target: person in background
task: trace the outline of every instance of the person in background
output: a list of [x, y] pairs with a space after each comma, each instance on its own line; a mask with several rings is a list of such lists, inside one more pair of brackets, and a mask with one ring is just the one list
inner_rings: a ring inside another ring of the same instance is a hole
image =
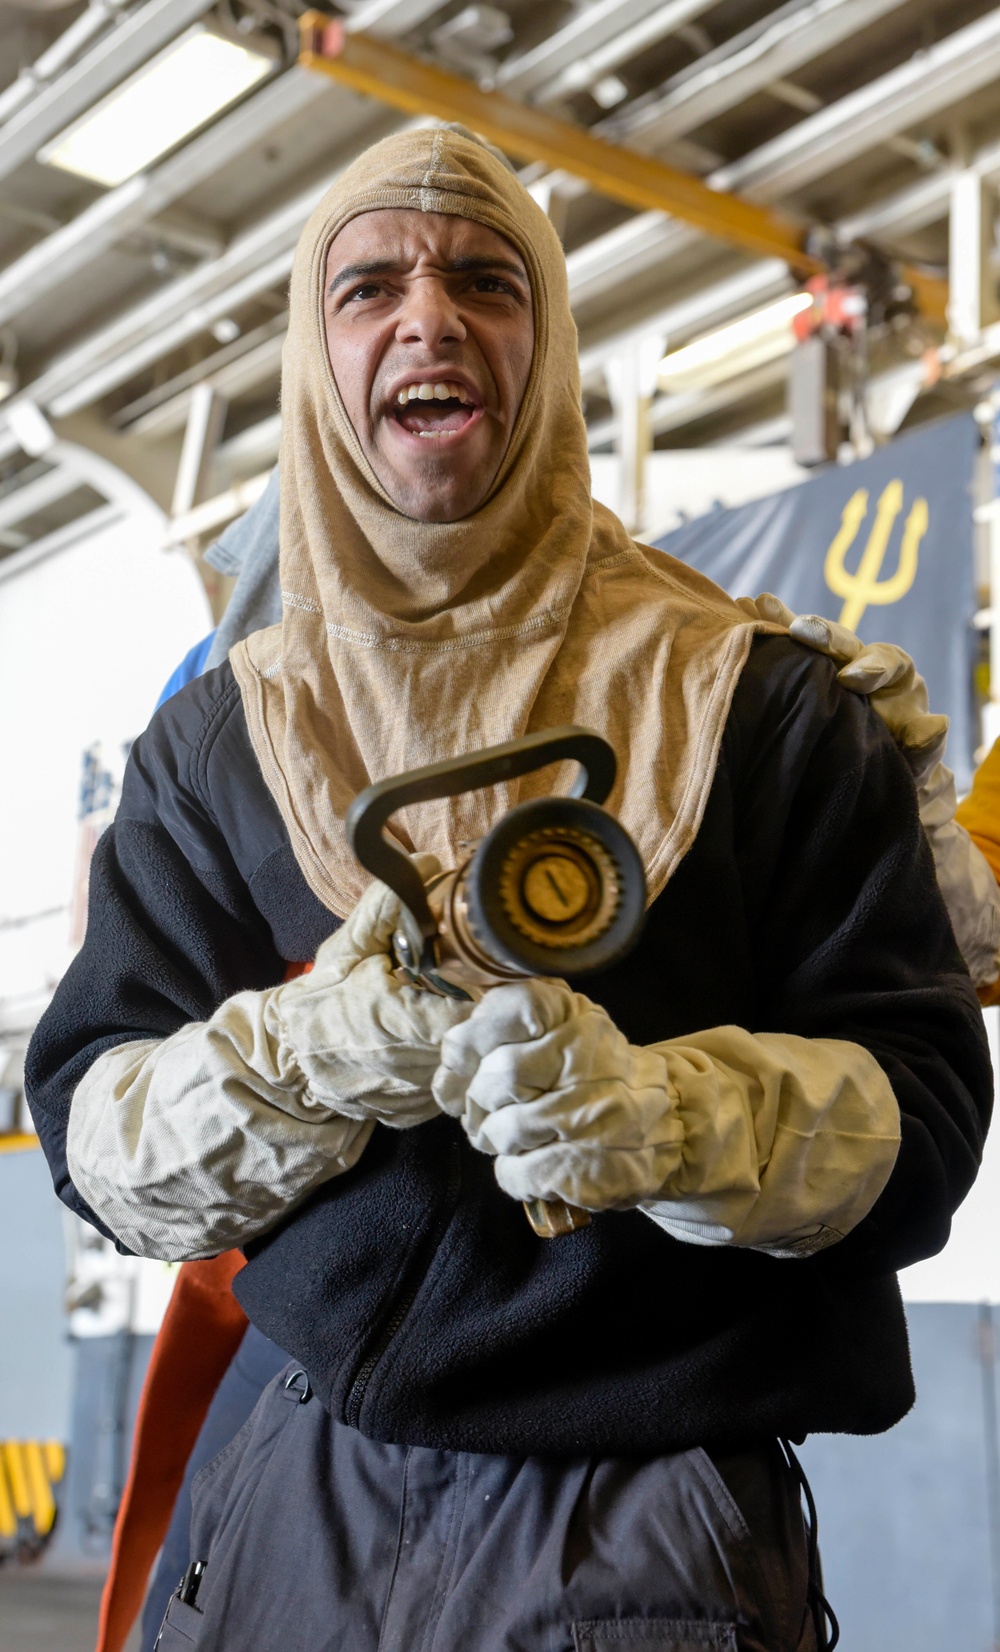
[[279, 622], [281, 615], [281, 596], [278, 576], [279, 472], [275, 466], [260, 497], [247, 512], [230, 524], [220, 538], [204, 552], [204, 560], [219, 572], [236, 580], [220, 624], [191, 648], [166, 683], [156, 703], [156, 710], [190, 681], [227, 660], [231, 647], [253, 632]]
[[[955, 816], [956, 827], [965, 832], [1000, 889], [1000, 740], [996, 740], [974, 775], [971, 789], [959, 806]], [[1000, 971], [986, 975], [978, 984], [981, 1002], [987, 1007], [1000, 1003]], [[980, 896], [981, 875], [977, 875], [975, 890], [971, 886], [968, 901], [970, 917]], [[994, 890], [989, 896], [982, 896], [984, 906], [995, 905], [999, 897]]]
[[884, 643], [863, 644], [855, 634], [831, 620], [814, 615], [796, 615], [776, 597], [766, 593], [755, 600], [738, 599], [745, 612], [783, 623], [795, 639], [829, 657], [838, 668], [838, 681], [844, 688], [866, 697], [887, 726], [905, 756], [916, 786], [920, 819], [933, 855], [936, 875], [962, 956], [984, 1007], [1000, 1001], [1000, 741], [995, 744], [975, 774], [970, 794], [958, 805], [953, 772], [942, 762], [948, 730], [948, 718], [929, 712], [926, 685], [909, 655], [896, 645]]

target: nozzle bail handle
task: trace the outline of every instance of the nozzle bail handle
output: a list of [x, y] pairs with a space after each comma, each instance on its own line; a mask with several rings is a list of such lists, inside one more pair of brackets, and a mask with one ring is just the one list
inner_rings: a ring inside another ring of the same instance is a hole
[[602, 804], [613, 789], [617, 765], [613, 748], [598, 732], [583, 727], [567, 725], [518, 738], [468, 756], [445, 760], [372, 784], [357, 795], [346, 812], [345, 827], [348, 842], [361, 865], [400, 896], [414, 918], [423, 939], [422, 968], [436, 967], [432, 949], [437, 930], [420, 874], [404, 850], [387, 839], [382, 829], [392, 813], [405, 806], [486, 787], [533, 772], [556, 761], [575, 760], [582, 766], [569, 795]]

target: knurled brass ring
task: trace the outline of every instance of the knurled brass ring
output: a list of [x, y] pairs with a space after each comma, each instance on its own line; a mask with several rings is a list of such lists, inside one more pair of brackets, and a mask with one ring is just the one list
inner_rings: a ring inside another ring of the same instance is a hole
[[[551, 948], [579, 948], [596, 940], [611, 927], [621, 901], [621, 875], [615, 858], [596, 836], [577, 827], [560, 825], [531, 830], [511, 845], [498, 876], [501, 906], [513, 927], [532, 942]], [[543, 914], [528, 896], [533, 873], [537, 892], [542, 895], [546, 884], [552, 885], [551, 910]]]

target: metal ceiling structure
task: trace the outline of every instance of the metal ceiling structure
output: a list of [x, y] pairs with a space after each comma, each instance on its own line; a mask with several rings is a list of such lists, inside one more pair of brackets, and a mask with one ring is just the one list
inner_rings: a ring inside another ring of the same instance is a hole
[[[450, 85], [472, 125], [501, 111], [499, 137], [563, 237], [580, 336], [585, 406], [596, 449], [624, 438], [616, 365], [655, 338], [671, 349], [781, 298], [833, 248], [866, 239], [907, 270], [925, 313], [884, 347], [876, 371], [897, 373], [934, 352], [935, 364], [915, 388], [910, 420], [977, 399], [1000, 359], [993, 307], [991, 186], [1000, 180], [1000, 7], [984, 0], [507, 0], [503, 7], [452, 0], [343, 0], [341, 58], [366, 66], [353, 88], [298, 63], [298, 0], [94, 0], [37, 9], [0, 3], [0, 361], [13, 365], [18, 387], [0, 410], [0, 555], [23, 556], [36, 535], [61, 529], [65, 498], [18, 438], [17, 405], [38, 407], [59, 439], [84, 446], [133, 475], [174, 517], [171, 542], [215, 529], [274, 458], [286, 284], [297, 235], [322, 191], [360, 149], [406, 121], [457, 112], [429, 92]], [[42, 145], [199, 23], [269, 53], [277, 67], [240, 101], [125, 182], [107, 188], [40, 161]], [[702, 387], [656, 391], [649, 417], [657, 446], [786, 441], [786, 352]], [[213, 444], [193, 492], [175, 487], [186, 431], [211, 392]], [[954, 224], [977, 188], [985, 275], [976, 288]], [[750, 225], [778, 226], [786, 241], [742, 233]], [[632, 187], [637, 178], [660, 180], [660, 195]], [[940, 298], [951, 278], [950, 337]], [[804, 239], [810, 225], [828, 231], [822, 244]]]

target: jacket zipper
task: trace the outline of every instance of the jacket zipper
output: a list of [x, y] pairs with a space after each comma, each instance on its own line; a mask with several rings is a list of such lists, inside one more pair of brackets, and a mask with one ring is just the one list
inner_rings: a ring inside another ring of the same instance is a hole
[[461, 1161], [458, 1143], [452, 1141], [449, 1145], [449, 1170], [442, 1209], [424, 1247], [427, 1259], [378, 1333], [373, 1344], [358, 1369], [349, 1391], [345, 1405], [345, 1422], [352, 1427], [358, 1427], [362, 1407], [372, 1375], [410, 1311], [424, 1283], [440, 1242], [452, 1218], [461, 1187]]

